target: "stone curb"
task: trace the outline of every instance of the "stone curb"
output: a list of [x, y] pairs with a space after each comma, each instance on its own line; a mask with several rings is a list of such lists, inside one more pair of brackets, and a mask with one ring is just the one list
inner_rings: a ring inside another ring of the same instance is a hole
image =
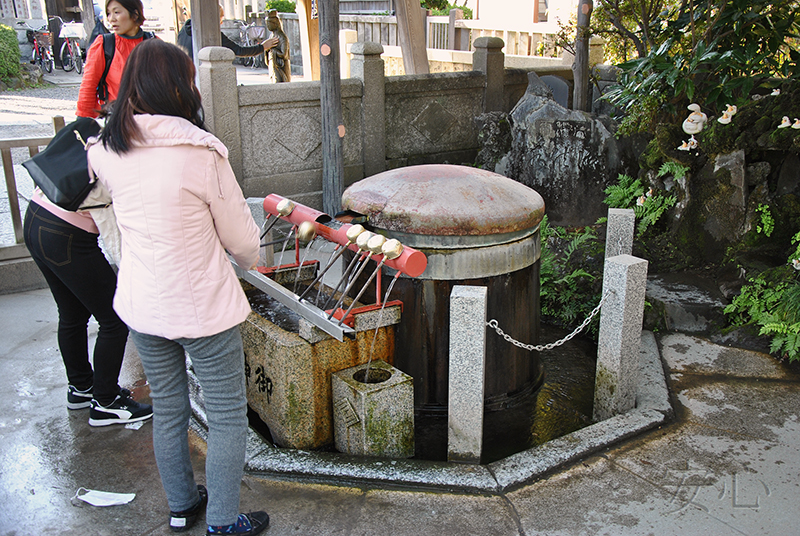
[[[500, 493], [514, 489], [554, 471], [569, 463], [660, 425], [674, 416], [659, 352], [654, 335], [648, 331], [642, 331], [641, 362], [636, 408], [630, 411], [490, 464], [480, 465], [414, 460], [358, 457], [334, 452], [315, 452], [276, 448], [265, 443], [255, 431], [249, 430], [245, 471], [252, 476], [261, 476], [326, 483], [422, 488], [455, 491]], [[189, 369], [190, 381], [190, 394], [194, 416], [192, 427], [203, 440], [207, 440], [207, 424], [197, 381]]]

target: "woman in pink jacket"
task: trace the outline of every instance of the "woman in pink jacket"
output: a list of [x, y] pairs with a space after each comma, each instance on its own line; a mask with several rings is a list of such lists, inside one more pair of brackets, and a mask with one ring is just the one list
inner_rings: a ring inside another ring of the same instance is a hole
[[[156, 460], [171, 511], [170, 526], [175, 531], [187, 530], [206, 507], [208, 534], [257, 534], [267, 527], [269, 518], [265, 511], [239, 515], [239, 488], [243, 473], [247, 427], [243, 346], [238, 327], [251, 310], [226, 253], [230, 254], [241, 267], [254, 267], [259, 253], [258, 231], [227, 158], [227, 148], [204, 128], [199, 93], [194, 85], [195, 70], [190, 58], [177, 47], [154, 38], [139, 45], [132, 52], [123, 73], [118, 98], [99, 141], [88, 150], [90, 167], [110, 192], [122, 240], [121, 257], [114, 308], [129, 327], [150, 384], [154, 410], [153, 441]], [[184, 354], [188, 353], [202, 388], [209, 427], [206, 473], [207, 490], [194, 481], [187, 432], [191, 413]]]

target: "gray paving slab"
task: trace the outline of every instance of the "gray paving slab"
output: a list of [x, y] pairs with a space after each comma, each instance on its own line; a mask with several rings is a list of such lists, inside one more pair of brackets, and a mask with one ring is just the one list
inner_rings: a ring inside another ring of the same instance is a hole
[[660, 339], [661, 354], [666, 367], [674, 374], [722, 374], [728, 376], [757, 377], [767, 379], [797, 379], [790, 373], [776, 360], [767, 355], [747, 350], [718, 345], [700, 337], [682, 333], [670, 333]]

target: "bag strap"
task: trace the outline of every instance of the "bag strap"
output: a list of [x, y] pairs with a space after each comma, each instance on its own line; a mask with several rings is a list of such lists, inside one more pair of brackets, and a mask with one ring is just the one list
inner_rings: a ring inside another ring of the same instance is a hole
[[[107, 78], [113, 58], [115, 54], [116, 34], [112, 32], [112, 33], [103, 34], [103, 48], [105, 63], [104, 70], [100, 79], [96, 90], [98, 99], [102, 102], [106, 102], [109, 96], [108, 93]], [[154, 33], [145, 31], [143, 34], [142, 39], [144, 40], [155, 37]]]
[[102, 35], [103, 41], [103, 48], [105, 63], [105, 67], [97, 87], [97, 98], [102, 102], [106, 102], [108, 99], [108, 89], [106, 80], [115, 52], [115, 43], [116, 35], [114, 32]]

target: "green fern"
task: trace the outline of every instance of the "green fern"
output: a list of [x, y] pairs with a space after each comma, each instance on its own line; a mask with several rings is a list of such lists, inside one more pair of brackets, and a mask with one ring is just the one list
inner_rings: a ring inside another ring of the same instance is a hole
[[641, 181], [624, 174], [620, 174], [617, 179], [618, 184], [607, 187], [604, 191], [607, 195], [603, 202], [611, 208], [631, 208], [635, 203], [637, 199], [643, 195], [644, 191]]
[[676, 162], [669, 161], [662, 164], [658, 172], [657, 177], [661, 177], [665, 175], [672, 175], [677, 181], [683, 178], [689, 170], [689, 168], [683, 165]]

